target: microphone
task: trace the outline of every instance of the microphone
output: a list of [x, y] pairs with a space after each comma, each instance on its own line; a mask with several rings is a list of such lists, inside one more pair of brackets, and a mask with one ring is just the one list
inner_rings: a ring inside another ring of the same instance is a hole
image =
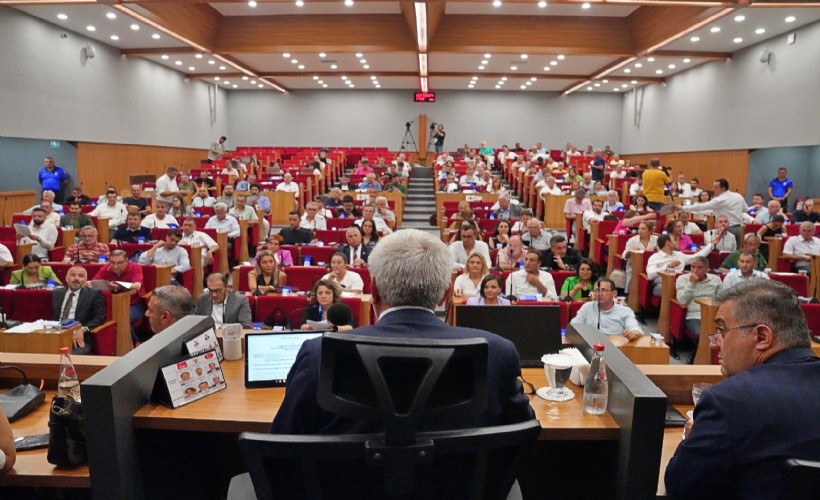
[[330, 306], [327, 311], [327, 320], [333, 327], [333, 331], [338, 331], [339, 326], [347, 325], [353, 323], [353, 314], [351, 308], [346, 304], [342, 302], [335, 303]]
[[600, 332], [601, 320], [601, 302], [600, 289], [600, 285], [599, 285], [596, 290], [596, 294], [597, 316], [597, 328]]

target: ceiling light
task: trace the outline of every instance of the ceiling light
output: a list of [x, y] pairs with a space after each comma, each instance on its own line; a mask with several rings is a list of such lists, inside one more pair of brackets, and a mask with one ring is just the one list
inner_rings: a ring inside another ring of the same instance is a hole
[[767, 31], [763, 28], [757, 28], [755, 31], [756, 34], [761, 35], [759, 34], [763, 34]]
[[331, 69], [335, 69], [334, 70], [338, 68], [339, 67], [335, 64], [332, 64], [331, 67]]
[[590, 9], [591, 7], [590, 3], [588, 2], [584, 2], [582, 5], [582, 9]]
[[195, 57], [197, 59], [202, 59], [203, 57], [203, 55], [201, 54], [196, 54]]
[[425, 77], [428, 75], [428, 57], [426, 53], [418, 53], [418, 59], [420, 76]]
[[363, 54], [361, 53], [356, 53], [355, 56], [357, 58], [362, 58], [363, 56]]
[[221, 78], [219, 76], [215, 76], [217, 77], [214, 77], [215, 82], [216, 81], [220, 81]]
[[68, 18], [68, 16], [66, 14], [60, 13], [57, 16], [57, 18], [60, 20], [67, 20]]
[[716, 27], [712, 27], [710, 30], [711, 33], [719, 33], [721, 30], [722, 29], [718, 26], [714, 26]]
[[131, 26], [130, 24], [130, 29], [134, 31], [138, 31], [140, 28], [141, 27], [137, 24], [132, 24]]
[[565, 55], [561, 54], [560, 53], [557, 57], [558, 60], [563, 60], [565, 59]]
[[683, 59], [683, 63], [690, 63], [691, 61], [692, 60], [688, 58], [684, 58], [686, 59]]
[[96, 31], [96, 29], [93, 25], [89, 25], [86, 27], [87, 31], [92, 32]]
[[739, 37], [737, 37], [733, 39], [734, 44], [735, 43], [738, 44], [743, 42], [743, 38]]
[[377, 84], [374, 86], [378, 89], [382, 88], [381, 87], [381, 85], [379, 84]]
[[193, 66], [189, 66], [188, 69], [190, 71], [195, 71], [196, 68]]
[[282, 54], [283, 58], [290, 58], [291, 54], [289, 53], [284, 53]]
[[482, 59], [481, 64], [484, 65], [488, 64], [488, 60], [483, 60]]
[[788, 23], [792, 23], [796, 21], [796, 17], [794, 16], [789, 16], [785, 18], [785, 22]]
[[262, 84], [258, 84], [258, 88], [262, 88], [265, 86]]
[[415, 1], [414, 5], [416, 21], [416, 29], [417, 45], [420, 53], [427, 53], [427, 3]]
[[617, 88], [613, 88], [613, 91], [618, 92], [620, 91], [620, 89], [616, 87]]
[[366, 59], [360, 59], [360, 61], [358, 61], [362, 64], [366, 64], [367, 63]]
[[353, 0], [345, 0], [345, 2], [344, 2], [347, 7], [350, 7], [354, 5], [354, 4]]
[[506, 76], [504, 77], [502, 77], [501, 80], [502, 81], [506, 82], [508, 79]]
[[524, 85], [522, 85], [521, 84], [520, 89], [525, 90], [526, 90], [526, 86]]
[[242, 79], [243, 81], [247, 81], [249, 78], [246, 76], [242, 76]]
[[556, 61], [550, 61], [549, 65], [550, 64], [551, 66], [555, 66], [559, 63]]
[[251, 79], [250, 84], [253, 85], [257, 84], [256, 80], [252, 80]]
[[115, 41], [119, 40], [119, 37], [116, 35], [112, 35], [111, 34], [110, 39]]
[[253, 0], [251, 0], [248, 2], [248, 6], [252, 8], [256, 7], [257, 6], [257, 2]]
[[213, 60], [209, 60], [208, 63], [210, 65], [214, 65], [215, 63], [215, 61]]
[[625, 83], [621, 85], [622, 88], [626, 88], [629, 86]]
[[326, 57], [326, 53], [323, 52], [318, 54], [320, 58], [324, 59]]
[[603, 78], [602, 83], [606, 84], [610, 82], [609, 81], [608, 79], [604, 79]]
[[512, 71], [517, 71], [518, 69], [518, 67], [516, 66], [511, 66], [510, 69]]
[[371, 76], [370, 79], [373, 80], [377, 80], [377, 77], [374, 75], [375, 76]]
[[642, 68], [643, 65], [640, 63], [635, 63], [634, 67], [637, 68]]
[[734, 17], [734, 20], [737, 22], [741, 22], [745, 21], [746, 17], [742, 15], [738, 15]]
[[299, 64], [301, 65], [298, 65], [298, 69], [303, 70], [304, 70], [305, 66], [303, 64]]
[[328, 87], [328, 83], [327, 85], [326, 83], [322, 85], [323, 88], [327, 88]]
[[343, 75], [339, 78], [344, 81], [349, 79], [346, 77], [348, 76]]
[[475, 88], [474, 87], [474, 85], [472, 84], [468, 84], [468, 88], [471, 89]]
[[543, 69], [543, 70], [548, 72], [549, 71], [552, 69], [548, 66], [545, 66]]
[[181, 66], [182, 65], [182, 61], [177, 60], [174, 64], [178, 66]]
[[107, 18], [113, 20], [117, 18], [116, 14], [112, 12], [108, 12], [106, 15]]
[[663, 70], [659, 69], [654, 72], [659, 75], [662, 74], [663, 74]]
[[639, 82], [636, 80], [632, 80], [630, 83], [634, 85], [635, 85]]
[[694, 43], [696, 43], [701, 40], [700, 39], [698, 36], [694, 36], [690, 38], [690, 41]]
[[594, 88], [590, 86], [589, 88], [588, 86], [586, 90], [588, 91], [592, 91], [593, 89]]
[[674, 64], [669, 64], [668, 67], [670, 69], [675, 69], [676, 67], [676, 65]]
[[226, 85], [228, 85], [231, 83], [227, 80], [226, 79], [223, 83]]
[[294, 58], [289, 61], [293, 64], [298, 64], [298, 60]]
[[380, 82], [377, 80], [372, 82], [375, 86], [379, 87], [380, 86]]
[[537, 81], [537, 78], [536, 77], [532, 77], [531, 76], [530, 81], [533, 82]]
[[231, 85], [233, 86], [231, 87], [235, 89], [239, 87], [238, 86], [237, 84], [233, 84], [235, 85]]
[[225, 66], [219, 66], [219, 70], [224, 71], [227, 69]]
[[494, 8], [495, 7], [497, 8], [500, 7], [501, 7], [502, 3], [500, 0], [494, 0], [492, 4]]
[[298, 7], [303, 7], [304, 5], [304, 1], [302, 0], [296, 0], [295, 4], [297, 8]]
[[528, 55], [526, 54], [521, 54], [520, 58], [523, 60], [524, 60], [528, 59]]
[[350, 88], [355, 88], [355, 85], [354, 84], [350, 84], [349, 87]]
[[160, 34], [155, 33], [153, 34], [152, 35], [152, 39], [156, 39], [155, 40], [160, 39]]
[[649, 62], [655, 62], [655, 58], [654, 57], [650, 57], [646, 60]]
[[547, 2], [542, 0], [538, 2], [538, 7], [541, 8], [545, 8], [547, 6]]
[[594, 85], [595, 87], [599, 87], [602, 85], [599, 83], [595, 83]]
[[484, 54], [484, 59], [489, 59], [493, 56], [490, 54]]
[[500, 89], [501, 87], [501, 85], [497, 84], [496, 86], [495, 84], [495, 89]]
[[485, 66], [481, 65], [479, 66], [478, 67], [479, 70], [484, 70], [485, 68]]
[[471, 80], [473, 81], [477, 81], [478, 79], [478, 77], [476, 76], [472, 76]]
[[530, 81], [528, 81], [526, 82], [525, 83], [526, 86], [531, 86], [532, 84], [532, 82]]
[[313, 78], [314, 81], [319, 80], [319, 77], [316, 75], [314, 75]]
[[163, 54], [161, 57], [162, 60], [168, 60], [169, 58], [170, 57], [166, 54]]
[[627, 68], [625, 70], [624, 68], [624, 73], [628, 74], [631, 73], [631, 69]]
[[323, 85], [325, 82], [322, 80], [318, 80], [317, 82], [318, 84]]

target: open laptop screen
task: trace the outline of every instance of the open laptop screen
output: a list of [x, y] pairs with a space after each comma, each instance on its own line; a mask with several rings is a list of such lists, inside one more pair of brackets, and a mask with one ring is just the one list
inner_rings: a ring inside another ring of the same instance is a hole
[[289, 332], [280, 332], [250, 333], [245, 336], [245, 387], [277, 387], [284, 386], [289, 372], [304, 341], [322, 336], [322, 332]]

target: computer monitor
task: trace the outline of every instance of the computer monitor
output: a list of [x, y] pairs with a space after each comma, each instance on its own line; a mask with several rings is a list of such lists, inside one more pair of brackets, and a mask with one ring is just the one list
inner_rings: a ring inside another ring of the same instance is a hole
[[519, 353], [521, 367], [542, 367], [541, 357], [545, 354], [556, 353], [561, 349], [560, 307], [552, 305], [500, 306], [470, 306], [457, 306], [455, 316], [455, 326], [475, 328], [491, 332], [510, 340], [514, 343]]

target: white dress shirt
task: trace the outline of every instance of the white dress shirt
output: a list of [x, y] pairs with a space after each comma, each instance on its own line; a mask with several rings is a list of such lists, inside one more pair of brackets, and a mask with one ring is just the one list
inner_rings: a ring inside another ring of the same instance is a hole
[[734, 269], [726, 275], [723, 281], [723, 285], [724, 289], [728, 289], [748, 280], [755, 279], [770, 279], [766, 273], [755, 269], [752, 269], [750, 276], [744, 276], [740, 269]]
[[[537, 296], [541, 294], [535, 285], [529, 283], [527, 279], [527, 272], [524, 268], [509, 274], [506, 283], [506, 295], [515, 295], [519, 297], [523, 295], [535, 295]], [[546, 287], [547, 291], [544, 297], [555, 299], [559, 298], [558, 297], [555, 286], [554, 280], [550, 273], [545, 271], [539, 270], [538, 278], [541, 283]]]
[[[449, 250], [455, 264], [455, 269], [463, 269], [468, 261], [469, 256], [464, 248], [462, 241], [455, 241], [449, 245]], [[492, 262], [490, 258], [489, 246], [484, 241], [475, 241], [474, 246], [470, 253], [479, 253], [485, 260], [488, 266]]]
[[299, 186], [297, 182], [292, 181], [289, 183], [281, 182], [276, 186], [275, 190], [278, 191], [290, 192], [295, 193], [298, 197], [299, 190]]
[[240, 231], [237, 219], [230, 215], [225, 215], [224, 219], [221, 220], [215, 215], [210, 217], [206, 223], [205, 228], [211, 229], [212, 228], [217, 230], [217, 232], [228, 232], [228, 239], [237, 237], [240, 235]]
[[168, 196], [164, 197], [159, 194], [167, 191], [170, 192], [178, 192], [179, 188], [175, 176], [172, 180], [167, 174], [165, 174], [158, 178], [156, 182], [156, 199], [160, 201], [164, 201], [169, 203], [173, 200], [173, 196]]
[[787, 239], [783, 248], [783, 254], [787, 254], [801, 256], [811, 254], [820, 254], [820, 238], [814, 237], [807, 241], [801, 236], [795, 236]]
[[696, 203], [692, 205], [685, 205], [681, 207], [681, 211], [692, 213], [714, 213], [715, 217], [723, 216], [725, 215], [728, 219], [730, 227], [739, 225], [743, 222], [742, 215], [747, 211], [748, 206], [743, 196], [737, 193], [729, 191], [726, 191], [707, 202], [700, 203]]
[[127, 211], [126, 207], [121, 203], [117, 203], [113, 206], [110, 206], [107, 202], [99, 205], [88, 215], [105, 218], [109, 218], [109, 228], [116, 228], [126, 222]]
[[54, 225], [47, 222], [45, 222], [39, 226], [32, 224], [28, 226], [32, 234], [36, 235], [40, 237], [40, 243], [28, 237], [23, 237], [20, 241], [24, 243], [36, 243], [32, 249], [32, 253], [48, 261], [48, 251], [54, 248], [58, 235], [57, 229]]
[[317, 230], [327, 230], [327, 222], [324, 216], [319, 214], [315, 215], [312, 221], [307, 221], [307, 215], [303, 214], [300, 222], [299, 227], [307, 229], [314, 231]]
[[164, 218], [160, 220], [156, 216], [156, 214], [151, 214], [146, 216], [141, 223], [141, 226], [151, 229], [152, 228], [170, 228], [169, 224], [179, 225], [177, 219], [173, 216], [167, 213]]
[[683, 271], [684, 267], [696, 256], [701, 256], [706, 257], [712, 250], [712, 244], [707, 244], [701, 250], [694, 254], [685, 254], [679, 251], [674, 250], [668, 255], [661, 251], [654, 253], [648, 260], [646, 269], [648, 278], [654, 281], [658, 276], [658, 272], [669, 267], [669, 264], [674, 261], [680, 262], [674, 269], [675, 274]]
[[[714, 250], [721, 252], [733, 252], [737, 250], [737, 242], [735, 237], [726, 230], [716, 245], [714, 245]], [[704, 242], [711, 243], [715, 237], [716, 233], [716, 229], [705, 231], [704, 236]]]
[[[626, 329], [643, 333], [643, 330], [635, 317], [634, 313], [630, 308], [616, 303], [608, 310], [599, 309], [599, 304], [593, 300], [582, 305], [570, 323], [574, 325], [586, 324], [598, 327], [600, 332], [606, 335], [621, 335]], [[598, 325], [600, 317], [600, 326]]]

